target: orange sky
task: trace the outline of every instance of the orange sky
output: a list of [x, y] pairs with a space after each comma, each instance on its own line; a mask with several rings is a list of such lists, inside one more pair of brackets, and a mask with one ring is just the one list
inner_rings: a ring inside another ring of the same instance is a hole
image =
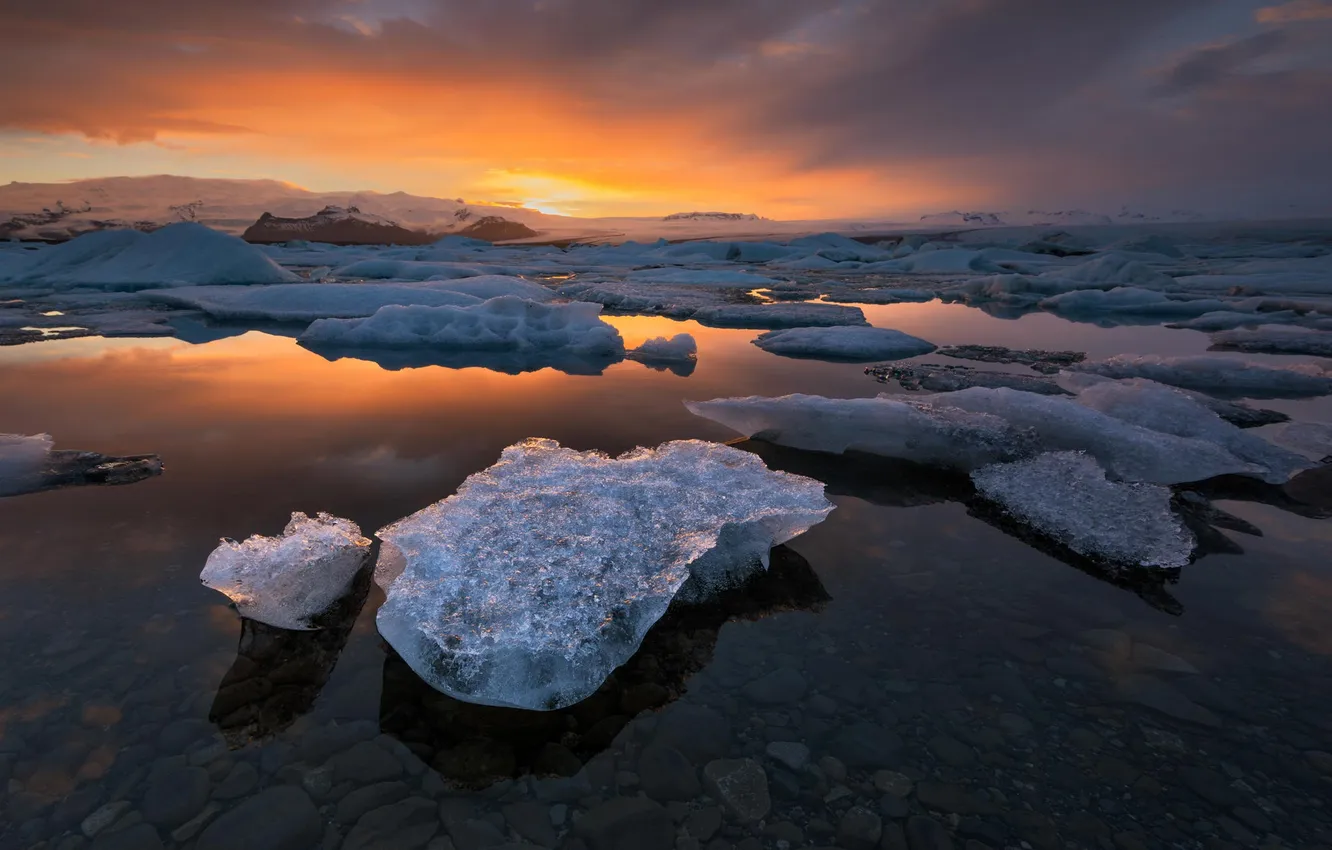
[[1241, 0], [1127, 0], [1114, 4], [1057, 3], [1046, 0], [689, 0], [487, 0], [237, 0], [183, 4], [166, 0], [47, 0], [41, 4], [5, 2], [0, 51], [23, 80], [0, 89], [0, 180], [46, 181], [95, 176], [170, 173], [207, 177], [270, 177], [320, 191], [363, 189], [510, 202], [576, 215], [654, 215], [694, 209], [718, 209], [783, 218], [890, 216], [955, 208], [998, 209], [1042, 204], [1112, 209], [1138, 200], [1182, 205], [1231, 197], [1297, 200], [1326, 185], [1325, 152], [1332, 126], [1320, 106], [1331, 92], [1332, 0], [1302, 0], [1273, 5]]

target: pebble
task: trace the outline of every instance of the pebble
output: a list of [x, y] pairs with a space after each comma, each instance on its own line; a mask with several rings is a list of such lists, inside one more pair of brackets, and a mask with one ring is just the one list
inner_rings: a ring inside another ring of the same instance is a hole
[[701, 788], [698, 776], [693, 764], [683, 753], [672, 747], [653, 744], [644, 749], [639, 760], [637, 781], [649, 797], [660, 802], [693, 799], [699, 795]]
[[396, 803], [369, 811], [358, 820], [341, 845], [342, 850], [412, 850], [424, 847], [438, 829], [437, 807], [434, 801], [419, 797], [413, 797]]
[[575, 821], [574, 832], [593, 850], [673, 850], [675, 843], [675, 831], [671, 817], [663, 806], [645, 798], [620, 797], [600, 804], [586, 812]]
[[765, 705], [785, 704], [797, 701], [804, 695], [807, 687], [804, 677], [794, 668], [785, 667], [769, 673], [751, 682], [743, 688], [742, 692], [746, 698], [754, 702]]
[[905, 797], [909, 796], [914, 787], [914, 781], [903, 774], [893, 771], [881, 770], [875, 772], [873, 777], [874, 787], [880, 791], [900, 797]]
[[875, 724], [861, 722], [842, 729], [829, 744], [830, 753], [849, 767], [856, 768], [877, 769], [889, 766], [903, 746], [901, 738], [893, 732]]
[[116, 821], [121, 815], [130, 809], [132, 805], [129, 801], [122, 800], [105, 804], [86, 817], [82, 822], [80, 827], [83, 834], [90, 838], [94, 837], [105, 828]]
[[882, 833], [882, 821], [879, 815], [860, 806], [854, 806], [842, 816], [837, 829], [837, 844], [846, 850], [873, 850], [877, 845]]
[[205, 829], [195, 845], [195, 850], [234, 850], [242, 847], [246, 850], [307, 850], [318, 843], [323, 833], [323, 823], [318, 811], [302, 789], [288, 785], [279, 785], [262, 791], [214, 819]]
[[808, 763], [810, 756], [810, 750], [806, 745], [796, 742], [779, 741], [768, 744], [765, 751], [769, 757], [792, 770], [798, 772]]
[[905, 832], [907, 844], [910, 850], [953, 850], [953, 843], [943, 825], [931, 818], [920, 816], [914, 816], [907, 820]]
[[761, 765], [752, 759], [716, 760], [705, 765], [703, 773], [706, 787], [709, 793], [726, 807], [738, 822], [747, 823], [758, 821], [766, 817], [771, 808], [767, 777]]
[[186, 822], [199, 813], [208, 799], [211, 786], [207, 771], [200, 767], [188, 767], [171, 766], [164, 769], [154, 770], [150, 776], [149, 785], [142, 802], [142, 810], [145, 821], [166, 828], [174, 828]]
[[840, 782], [845, 780], [847, 776], [847, 769], [844, 763], [839, 759], [833, 756], [824, 756], [819, 759], [818, 764], [819, 768], [827, 778], [834, 782]]

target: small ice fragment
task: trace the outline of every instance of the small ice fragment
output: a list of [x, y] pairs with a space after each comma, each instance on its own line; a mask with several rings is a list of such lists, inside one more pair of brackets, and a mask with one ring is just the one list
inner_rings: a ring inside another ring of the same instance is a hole
[[242, 616], [284, 629], [307, 630], [318, 628], [310, 619], [328, 610], [347, 590], [366, 561], [371, 541], [361, 535], [359, 527], [353, 522], [320, 512], [315, 519], [296, 511], [280, 537], [253, 536], [242, 542], [224, 539], [210, 555], [200, 576], [202, 583], [230, 598]]
[[530, 439], [505, 449], [496, 465], [470, 476], [454, 495], [380, 530], [381, 554], [374, 578], [388, 596], [376, 617], [381, 634], [427, 683], [458, 700], [543, 711], [571, 705], [591, 695], [614, 669], [631, 657], [647, 632], [679, 594], [697, 599], [766, 568], [769, 550], [823, 520], [832, 509], [818, 481], [768, 470], [760, 458], [743, 450], [695, 440], [671, 442], [654, 449], [638, 448], [615, 459], [596, 451], [578, 452], [546, 439]]
[[693, 336], [685, 333], [675, 335], [669, 339], [661, 336], [652, 338], [627, 354], [629, 358], [643, 362], [658, 363], [679, 363], [697, 360], [697, 345]]
[[53, 440], [49, 435], [43, 434], [29, 436], [14, 434], [0, 434], [0, 496], [13, 495], [31, 490], [41, 476], [53, 446]]
[[1194, 547], [1194, 539], [1171, 509], [1171, 491], [1166, 487], [1137, 483], [1109, 482], [1097, 462], [1082, 452], [1055, 452], [1020, 461], [988, 466], [972, 473], [972, 479], [981, 495], [1001, 505], [1012, 517], [1053, 538], [1080, 555], [1113, 564], [1163, 568], [1178, 567], [1188, 563]]

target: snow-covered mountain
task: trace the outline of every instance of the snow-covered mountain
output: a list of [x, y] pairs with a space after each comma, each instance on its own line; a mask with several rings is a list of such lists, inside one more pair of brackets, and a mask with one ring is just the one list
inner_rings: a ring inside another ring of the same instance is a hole
[[1193, 222], [1206, 220], [1206, 216], [1199, 213], [1185, 210], [1176, 210], [1163, 214], [1150, 214], [1123, 207], [1118, 213], [1110, 214], [1077, 209], [1052, 211], [1030, 209], [992, 212], [978, 211], [953, 211], [924, 215], [919, 219], [922, 224], [944, 226], [981, 227], [988, 226], [1081, 226], [1165, 222]]
[[148, 230], [178, 221], [194, 221], [224, 232], [241, 235], [266, 213], [275, 219], [313, 219], [332, 207], [344, 211], [355, 208], [361, 220], [432, 234], [461, 233], [483, 218], [497, 218], [522, 225], [535, 234], [577, 229], [577, 220], [516, 206], [479, 204], [403, 193], [353, 192], [315, 193], [280, 181], [215, 179], [168, 176], [102, 178], [58, 183], [11, 183], [0, 187], [0, 237], [62, 240], [86, 231], [123, 227]]
[[713, 211], [707, 212], [693, 211], [695, 212], [683, 212], [670, 214], [663, 217], [661, 221], [668, 222], [691, 221], [750, 221], [754, 222], [767, 220], [755, 214], [734, 213]]

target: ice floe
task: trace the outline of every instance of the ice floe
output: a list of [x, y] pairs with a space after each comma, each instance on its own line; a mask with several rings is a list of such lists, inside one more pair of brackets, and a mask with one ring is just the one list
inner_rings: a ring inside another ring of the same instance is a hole
[[730, 304], [703, 307], [693, 312], [689, 318], [709, 326], [728, 328], [768, 329], [868, 325], [863, 313], [858, 307], [818, 303], [786, 303], [782, 304]]
[[564, 448], [552, 440], [532, 439], [507, 448], [493, 467], [468, 477], [457, 493], [377, 532], [383, 544], [375, 578], [388, 597], [376, 616], [380, 632], [416, 673], [441, 692], [470, 703], [544, 710], [571, 705], [593, 693], [613, 670], [634, 654], [645, 634], [677, 596], [698, 598], [767, 567], [768, 550], [821, 521], [832, 508], [817, 481], [768, 470], [755, 455], [717, 444], [683, 440], [614, 457]]
[[1294, 364], [1282, 366], [1269, 366], [1221, 356], [1201, 355], [1171, 357], [1158, 355], [1118, 355], [1106, 359], [1075, 364], [1071, 368], [1113, 378], [1128, 378], [1141, 377], [1161, 383], [1230, 398], [1247, 398], [1264, 399], [1309, 397], [1332, 394], [1332, 370], [1318, 364]]
[[926, 354], [935, 350], [935, 346], [927, 341], [893, 329], [855, 326], [834, 327], [803, 327], [775, 330], [761, 335], [754, 340], [755, 345], [766, 351], [784, 356], [852, 362], [900, 359]]
[[0, 497], [18, 495], [65, 487], [89, 485], [120, 485], [134, 483], [162, 474], [163, 462], [157, 455], [110, 456], [92, 452], [72, 450], [54, 450], [52, 438], [47, 434], [32, 435], [0, 434]]
[[84, 286], [133, 289], [189, 284], [232, 284], [285, 283], [300, 280], [294, 273], [279, 266], [258, 248], [237, 238], [197, 224], [180, 222], [149, 233], [127, 230], [98, 231], [34, 253], [19, 262], [0, 269], [0, 283], [61, 288]]
[[1042, 532], [1081, 555], [1101, 561], [1132, 566], [1162, 568], [1181, 567], [1189, 562], [1195, 541], [1171, 509], [1171, 490], [1151, 484], [1110, 482], [1096, 461], [1080, 451], [1043, 453], [1017, 462], [987, 466], [972, 473], [972, 479], [981, 495], [999, 504], [1014, 518]]
[[669, 338], [657, 337], [649, 339], [636, 348], [628, 352], [627, 357], [647, 363], [679, 363], [695, 361], [697, 357], [697, 344], [692, 334], [682, 333]]
[[1263, 325], [1252, 329], [1234, 329], [1213, 334], [1211, 338], [1214, 349], [1261, 353], [1294, 354], [1332, 357], [1332, 331], [1290, 327], [1282, 325]]
[[329, 348], [428, 349], [435, 351], [510, 351], [557, 350], [573, 354], [614, 357], [624, 356], [624, 345], [617, 329], [598, 318], [602, 305], [583, 302], [560, 304], [538, 303], [514, 296], [501, 296], [468, 307], [384, 306], [365, 319], [322, 319], [312, 323], [300, 337], [301, 344]]
[[279, 537], [254, 535], [242, 542], [224, 539], [209, 556], [199, 578], [203, 584], [228, 596], [242, 616], [284, 629], [302, 630], [318, 628], [317, 618], [348, 591], [357, 573], [367, 564], [371, 544], [354, 522], [321, 512], [314, 518], [296, 511]]
[[984, 370], [958, 365], [915, 364], [904, 366], [882, 366], [866, 368], [866, 373], [883, 383], [895, 381], [908, 390], [927, 390], [933, 392], [951, 392], [972, 387], [1005, 387], [1045, 395], [1065, 395], [1071, 393], [1060, 386], [1052, 378], [1030, 375]]
[[1264, 432], [1264, 436], [1279, 445], [1287, 448], [1315, 461], [1324, 461], [1332, 457], [1332, 424], [1317, 422], [1288, 422], [1274, 427]]

